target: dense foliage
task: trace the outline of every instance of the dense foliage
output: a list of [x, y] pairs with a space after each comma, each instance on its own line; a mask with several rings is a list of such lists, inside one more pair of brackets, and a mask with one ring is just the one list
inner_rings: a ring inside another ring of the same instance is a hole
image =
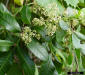
[[67, 72], [71, 71], [72, 72], [81, 72], [81, 71], [85, 72], [85, 1], [83, 0], [13, 0], [5, 0], [7, 1], [1, 0], [0, 7], [0, 75], [67, 75]]

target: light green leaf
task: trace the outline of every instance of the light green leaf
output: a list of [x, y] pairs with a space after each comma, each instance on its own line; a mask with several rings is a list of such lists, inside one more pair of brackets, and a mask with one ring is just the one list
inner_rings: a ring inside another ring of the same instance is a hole
[[66, 33], [64, 30], [56, 30], [56, 41], [60, 43], [61, 42], [62, 42], [64, 37]]
[[0, 46], [12, 46], [13, 44], [13, 42], [6, 40], [0, 40]]
[[19, 25], [15, 19], [14, 17], [7, 13], [0, 12], [0, 25], [4, 26], [6, 29], [12, 32], [17, 32], [21, 30]]
[[79, 0], [63, 0], [66, 1], [67, 5], [71, 5], [72, 6], [77, 7], [77, 5], [79, 2]]
[[5, 12], [11, 14], [5, 6], [4, 4], [0, 3], [0, 11]]
[[49, 6], [48, 8], [49, 4], [51, 4], [55, 3], [58, 7], [61, 14], [62, 14], [64, 10], [64, 6], [62, 5], [61, 4], [58, 0], [42, 0], [44, 1], [40, 0], [35, 0], [39, 5], [45, 8], [47, 9], [45, 10], [49, 10]]
[[5, 52], [9, 50], [10, 46], [14, 45], [13, 44], [13, 42], [6, 40], [0, 40], [0, 52]]
[[80, 48], [80, 39], [74, 34], [72, 34], [72, 42], [74, 47], [76, 48]]
[[76, 31], [74, 32], [80, 39], [85, 40], [85, 35], [81, 34], [83, 33], [77, 32]]
[[35, 75], [39, 75], [38, 69], [36, 65], [35, 68]]
[[22, 21], [26, 24], [30, 24], [31, 14], [30, 7], [27, 5], [23, 6], [23, 7], [21, 11], [21, 17]]
[[65, 63], [66, 61], [66, 60], [62, 52], [54, 46], [53, 47], [55, 50], [57, 55], [58, 55], [62, 58]]
[[62, 20], [60, 20], [59, 23], [60, 27], [64, 30], [68, 30], [69, 28], [69, 27], [66, 22], [65, 22]]
[[45, 61], [48, 59], [48, 53], [46, 49], [38, 42], [34, 40], [32, 42], [27, 45], [28, 49], [37, 57], [42, 60]]
[[69, 17], [72, 17], [77, 15], [78, 14], [78, 10], [76, 9], [71, 8], [73, 7], [67, 7], [66, 11], [66, 15]]
[[81, 47], [80, 48], [82, 53], [85, 55], [85, 44], [81, 44]]
[[72, 41], [73, 45], [76, 49], [80, 49], [83, 54], [85, 54], [85, 44], [81, 44], [80, 41], [80, 39], [74, 34], [72, 34]]

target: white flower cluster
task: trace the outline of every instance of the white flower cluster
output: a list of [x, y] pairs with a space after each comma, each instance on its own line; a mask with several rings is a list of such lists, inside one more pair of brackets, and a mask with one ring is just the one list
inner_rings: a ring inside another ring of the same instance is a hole
[[[52, 4], [50, 4], [47, 6], [48, 10], [45, 9], [45, 8], [41, 7], [39, 5], [35, 4], [33, 8], [33, 11], [35, 14], [39, 14], [39, 17], [38, 18], [34, 18], [32, 21], [32, 22], [34, 26], [44, 26], [46, 31], [46, 35], [51, 36], [56, 32], [56, 29], [58, 25], [58, 21], [60, 17], [58, 16], [58, 11], [60, 11], [58, 10], [56, 3], [52, 3]], [[35, 5], [36, 5], [36, 6]], [[40, 17], [40, 18], [39, 18]]]
[[45, 25], [44, 18], [40, 17], [40, 19], [36, 18], [33, 19], [32, 22], [34, 26], [41, 26]]
[[22, 33], [21, 34], [21, 38], [25, 43], [26, 44], [30, 43], [32, 41], [32, 37], [36, 37], [39, 41], [40, 38], [40, 36], [41, 35], [37, 34], [36, 30], [31, 30], [30, 27], [24, 27]]

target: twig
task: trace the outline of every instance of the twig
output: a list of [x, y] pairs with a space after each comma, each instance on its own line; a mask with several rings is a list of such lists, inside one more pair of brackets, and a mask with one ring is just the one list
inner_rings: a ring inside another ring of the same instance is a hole
[[7, 0], [6, 3], [6, 8], [8, 6], [9, 0]]

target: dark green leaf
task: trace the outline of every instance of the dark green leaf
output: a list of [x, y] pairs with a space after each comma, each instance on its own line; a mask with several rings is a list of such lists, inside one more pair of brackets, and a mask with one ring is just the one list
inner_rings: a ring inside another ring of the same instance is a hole
[[14, 17], [7, 13], [0, 12], [0, 25], [4, 26], [6, 29], [12, 32], [17, 32], [21, 30], [19, 25], [15, 19]]
[[49, 57], [49, 60], [41, 66], [40, 73], [40, 75], [54, 75], [55, 68], [53, 62], [52, 63], [52, 59], [53, 58]]
[[32, 53], [37, 57], [42, 60], [46, 61], [48, 58], [48, 54], [46, 49], [44, 48], [46, 47], [44, 47], [38, 42], [34, 40], [32, 42], [27, 45], [27, 46]]
[[8, 70], [10, 67], [12, 63], [11, 61], [12, 55], [12, 53], [11, 52], [2, 54], [0, 52], [0, 75], [5, 75], [5, 74]]
[[20, 70], [21, 67], [17, 64], [13, 64], [12, 66], [7, 73], [7, 75], [23, 75], [22, 72], [21, 68]]
[[27, 5], [23, 6], [23, 7], [21, 11], [21, 17], [22, 21], [26, 24], [30, 24], [31, 14], [30, 7]]
[[22, 68], [24, 69], [25, 75], [34, 75], [35, 71], [35, 64], [34, 63], [29, 57], [22, 49], [18, 47], [17, 52], [19, 58], [21, 63]]
[[67, 60], [69, 65], [71, 65], [73, 60], [73, 56], [72, 53], [70, 53]]

